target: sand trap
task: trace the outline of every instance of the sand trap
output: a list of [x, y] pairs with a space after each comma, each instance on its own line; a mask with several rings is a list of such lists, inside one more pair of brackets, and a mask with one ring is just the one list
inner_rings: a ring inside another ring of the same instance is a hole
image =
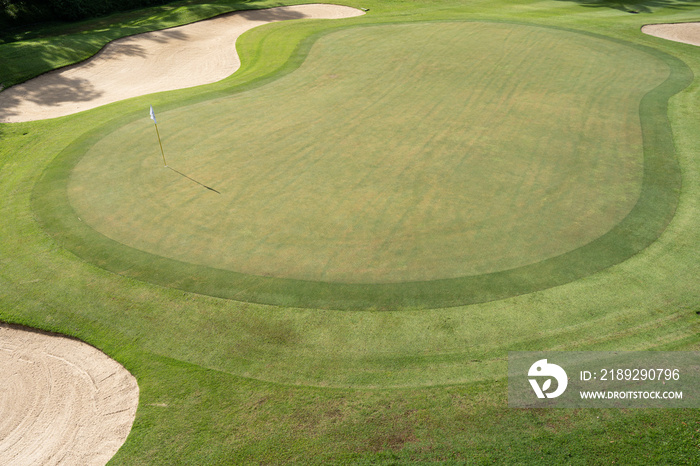
[[64, 116], [125, 99], [157, 92], [191, 87], [216, 82], [233, 74], [241, 66], [235, 47], [235, 40], [247, 30], [260, 25], [277, 21], [308, 18], [319, 19], [336, 19], [363, 15], [363, 11], [350, 7], [321, 4], [310, 4], [231, 13], [209, 20], [165, 30], [141, 34], [117, 40], [107, 45], [96, 55], [87, 61], [46, 74], [0, 92], [0, 122], [22, 122]]
[[74, 339], [0, 324], [0, 464], [37, 465], [72, 464], [88, 465], [105, 464], [124, 443], [133, 423], [138, 403], [139, 391], [135, 378], [119, 364], [93, 347]]
[[663, 24], [644, 25], [641, 29], [643, 33], [657, 37], [683, 43], [700, 46], [700, 22], [693, 22], [691, 23]]

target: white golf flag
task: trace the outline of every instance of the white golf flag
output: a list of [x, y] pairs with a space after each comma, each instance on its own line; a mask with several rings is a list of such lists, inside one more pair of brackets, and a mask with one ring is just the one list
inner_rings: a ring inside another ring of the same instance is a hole
[[156, 119], [152, 105], [150, 107], [150, 117], [154, 122], [154, 124], [157, 124]]

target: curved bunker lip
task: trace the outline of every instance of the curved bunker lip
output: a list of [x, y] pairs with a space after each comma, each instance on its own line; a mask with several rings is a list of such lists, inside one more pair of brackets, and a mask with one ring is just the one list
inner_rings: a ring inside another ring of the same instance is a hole
[[239, 69], [240, 61], [235, 46], [237, 38], [254, 27], [274, 22], [297, 19], [340, 19], [364, 15], [363, 11], [345, 6], [322, 4], [307, 4], [294, 6], [233, 12], [211, 19], [169, 29], [145, 33], [119, 39], [109, 43], [95, 56], [83, 62], [50, 72], [0, 92], [0, 122], [11, 123], [54, 118], [69, 115], [133, 97], [209, 84], [225, 79]]
[[0, 408], [3, 418], [0, 428], [0, 464], [47, 464], [59, 459], [67, 464], [105, 464], [125, 442], [134, 421], [139, 398], [139, 388], [135, 379], [125, 368], [94, 347], [73, 338], [0, 323], [0, 365], [5, 375], [0, 381]]
[[653, 24], [642, 26], [641, 31], [645, 34], [673, 41], [693, 45], [700, 46], [700, 22], [690, 22], [688, 23]]

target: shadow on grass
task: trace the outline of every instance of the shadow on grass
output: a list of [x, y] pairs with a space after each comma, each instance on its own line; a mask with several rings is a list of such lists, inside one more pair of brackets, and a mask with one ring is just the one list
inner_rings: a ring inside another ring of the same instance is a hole
[[181, 172], [169, 166], [165, 166], [174, 172], [205, 188], [218, 194], [222, 194], [219, 191], [200, 182]]
[[[253, 20], [277, 21], [306, 18], [305, 14], [293, 11], [263, 10], [249, 10], [255, 7], [256, 1], [235, 3], [229, 7], [218, 7], [214, 5], [193, 5], [168, 9], [164, 7], [147, 21], [147, 25], [131, 20], [133, 12], [65, 27], [64, 32], [69, 30], [73, 33], [55, 36], [48, 40], [27, 40], [3, 44], [0, 39], [0, 63], [4, 64], [0, 72], [0, 90], [28, 80], [72, 61], [83, 69], [89, 69], [103, 62], [87, 58], [115, 59], [124, 56], [146, 58], [146, 50], [137, 42], [144, 39], [163, 44], [177, 41], [184, 42], [189, 38], [187, 32], [170, 29], [160, 29], [222, 14], [237, 14]], [[53, 106], [65, 103], [90, 101], [103, 94], [90, 83], [84, 79], [59, 76], [49, 85], [24, 87], [0, 94], [0, 121], [17, 116], [20, 111], [18, 107], [22, 101], [30, 101], [42, 106]], [[130, 37], [150, 30], [160, 30], [158, 34], [140, 35], [137, 40]], [[83, 32], [89, 25], [95, 29]], [[117, 39], [122, 39], [103, 47], [107, 43]], [[239, 10], [235, 13], [230, 13], [231, 8]], [[59, 31], [60, 29], [49, 28], [48, 31]]]
[[170, 22], [180, 22], [191, 16], [190, 12], [197, 11], [208, 16], [235, 11], [240, 11], [278, 6], [283, 4], [271, 5], [263, 0], [243, 0], [235, 2], [228, 2], [224, 5], [216, 5], [210, 0], [185, 0], [168, 5], [128, 10], [80, 21], [71, 21], [59, 20], [50, 10], [38, 11], [15, 20], [13, 24], [0, 29], [0, 44], [63, 35], [90, 33], [98, 33], [115, 28], [122, 30], [126, 29], [143, 30], [144, 25], [143, 17], [150, 15], [149, 22], [157, 29], [164, 27], [171, 27]]
[[[259, 0], [252, 0], [221, 5], [203, 1], [189, 1], [180, 6], [168, 5], [142, 10], [134, 10], [76, 23], [60, 22], [29, 24], [0, 32], [0, 80], [0, 84], [7, 88], [62, 66], [82, 61], [97, 53], [107, 43], [116, 39], [141, 33], [173, 27], [216, 16], [238, 10], [249, 10], [259, 7]], [[168, 37], [169, 32], [164, 32], [167, 39], [177, 39], [172, 36]]]
[[562, 1], [572, 2], [586, 7], [595, 8], [607, 8], [614, 9], [633, 14], [644, 13], [651, 13], [656, 10], [662, 9], [681, 10], [686, 10], [697, 9], [700, 5], [700, 0], [688, 0], [684, 1], [670, 0], [642, 0], [638, 1], [632, 0], [628, 1], [620, 0], [559, 0]]

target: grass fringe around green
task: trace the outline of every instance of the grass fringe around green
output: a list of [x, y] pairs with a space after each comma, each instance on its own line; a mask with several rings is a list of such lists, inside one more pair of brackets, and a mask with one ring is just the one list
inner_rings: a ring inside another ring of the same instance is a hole
[[[596, 240], [575, 250], [535, 264], [495, 273], [451, 279], [390, 284], [347, 284], [298, 280], [257, 276], [186, 263], [136, 250], [105, 237], [80, 221], [69, 205], [66, 189], [71, 170], [86, 151], [104, 135], [125, 124], [144, 116], [136, 112], [113, 120], [107, 125], [92, 130], [65, 149], [50, 165], [35, 189], [33, 206], [44, 226], [61, 244], [84, 259], [110, 271], [161, 285], [222, 298], [292, 307], [338, 309], [413, 309], [451, 307], [496, 300], [546, 289], [576, 280], [626, 260], [652, 243], [663, 231], [675, 212], [681, 181], [670, 128], [666, 114], [669, 99], [689, 85], [694, 76], [682, 61], [652, 48], [616, 40], [621, 46], [634, 48], [664, 61], [671, 70], [669, 79], [645, 95], [639, 105], [644, 148], [644, 169], [642, 190], [638, 202], [628, 216], [613, 229]], [[280, 69], [257, 76], [223, 91], [179, 101], [177, 106], [185, 106], [220, 96], [222, 92], [241, 92], [264, 84], [296, 69], [301, 63], [316, 39], [323, 35], [349, 26], [331, 26], [313, 34], [298, 45], [290, 54], [291, 59]], [[263, 43], [265, 48], [277, 49], [282, 45], [274, 39]], [[293, 42], [278, 35], [275, 39]], [[255, 69], [255, 58], [250, 65]], [[266, 54], [262, 49], [257, 56]]]

